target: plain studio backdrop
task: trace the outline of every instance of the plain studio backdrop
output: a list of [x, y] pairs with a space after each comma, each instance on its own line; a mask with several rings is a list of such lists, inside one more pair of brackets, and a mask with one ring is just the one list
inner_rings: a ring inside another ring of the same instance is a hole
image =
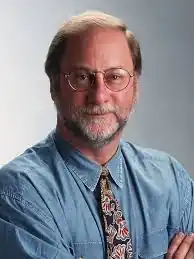
[[194, 47], [194, 0], [120, 0], [96, 0], [0, 0], [0, 124], [0, 165], [4, 164], [30, 146], [42, 139], [56, 126], [56, 113], [49, 94], [49, 82], [44, 72], [44, 62], [49, 45], [54, 35], [63, 21], [74, 15], [89, 9], [104, 11], [122, 18], [128, 26], [135, 34], [141, 44], [143, 60], [143, 74], [141, 78], [140, 97], [134, 113], [125, 130], [123, 137], [127, 140], [142, 146], [154, 148], [168, 152], [182, 163], [192, 176], [194, 176]]

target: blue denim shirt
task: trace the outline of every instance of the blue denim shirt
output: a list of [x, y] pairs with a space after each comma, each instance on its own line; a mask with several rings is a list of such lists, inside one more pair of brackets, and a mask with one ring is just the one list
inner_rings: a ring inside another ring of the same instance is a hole
[[[21, 259], [25, 258], [42, 259], [73, 259], [77, 258], [94, 259], [106, 259], [104, 236], [99, 214], [99, 192], [98, 183], [102, 166], [90, 160], [63, 140], [53, 131], [45, 140], [30, 148], [21, 155], [3, 167], [0, 171], [0, 259]], [[176, 160], [165, 153], [150, 149], [145, 149], [127, 142], [121, 141], [117, 152], [107, 165], [111, 175], [111, 183], [114, 194], [119, 201], [132, 236], [134, 259], [141, 258], [162, 259], [167, 251], [169, 242], [177, 231], [194, 232], [194, 204], [193, 200], [194, 186], [193, 181], [188, 174]]]

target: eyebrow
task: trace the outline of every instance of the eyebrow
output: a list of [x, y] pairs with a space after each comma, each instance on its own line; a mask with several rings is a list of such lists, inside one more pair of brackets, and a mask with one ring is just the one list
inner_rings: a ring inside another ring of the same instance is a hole
[[[72, 65], [71, 64], [70, 69], [81, 69], [93, 72], [98, 71], [96, 69], [92, 69], [92, 68], [85, 64], [78, 64], [76, 65]], [[101, 71], [106, 71], [110, 69], [117, 69], [115, 68], [127, 69], [122, 66], [111, 66], [113, 67], [109, 67]]]
[[82, 69], [90, 71], [92, 71], [92, 70], [89, 66], [82, 64], [78, 64], [76, 65], [72, 65], [71, 64], [70, 69]]

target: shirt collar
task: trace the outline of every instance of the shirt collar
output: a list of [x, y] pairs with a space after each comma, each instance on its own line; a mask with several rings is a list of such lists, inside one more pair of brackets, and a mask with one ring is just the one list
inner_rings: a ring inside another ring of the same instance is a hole
[[[78, 150], [74, 148], [71, 144], [63, 139], [55, 130], [53, 133], [53, 138], [55, 142], [57, 148], [62, 158], [64, 159], [67, 166], [70, 170], [71, 172], [75, 173], [86, 186], [92, 191], [94, 191], [100, 178], [102, 167], [101, 165], [91, 160], [90, 160], [83, 154]], [[107, 162], [105, 166], [107, 167], [109, 171], [111, 176], [116, 184], [121, 188], [123, 187], [123, 181], [122, 176], [123, 172], [122, 167], [122, 159], [120, 145], [119, 146], [117, 150], [117, 151], [113, 157]]]

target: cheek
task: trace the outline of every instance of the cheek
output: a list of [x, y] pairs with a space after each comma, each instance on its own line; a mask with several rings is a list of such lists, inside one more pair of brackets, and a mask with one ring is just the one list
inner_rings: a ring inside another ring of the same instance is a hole
[[67, 89], [69, 90], [62, 88], [60, 94], [60, 98], [61, 102], [65, 105], [63, 106], [68, 106], [75, 105], [80, 106], [84, 105], [86, 97], [85, 95], [86, 95], [85, 93], [81, 92], [76, 92], [70, 89], [71, 90]]
[[120, 92], [119, 91], [115, 97], [115, 104], [118, 105], [121, 110], [121, 112], [126, 112], [126, 113], [130, 111], [132, 106], [133, 106], [135, 97], [135, 89], [133, 88], [129, 88], [131, 89], [126, 89]]

